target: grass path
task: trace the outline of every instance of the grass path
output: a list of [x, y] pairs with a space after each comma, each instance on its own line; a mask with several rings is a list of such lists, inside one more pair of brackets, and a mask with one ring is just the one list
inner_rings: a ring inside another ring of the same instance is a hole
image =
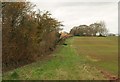
[[64, 45], [60, 46], [58, 50], [53, 54], [51, 55], [53, 56], [50, 60], [40, 61], [30, 64], [14, 70], [3, 74], [3, 79], [6, 80], [6, 79], [13, 80], [13, 79], [16, 80], [94, 80], [102, 80], [106, 79], [100, 71], [93, 66], [95, 65], [88, 63], [92, 60], [90, 60], [83, 55], [80, 55], [79, 49], [77, 48], [76, 50], [76, 45], [77, 47], [75, 40], [79, 40], [75, 38], [69, 38], [71, 39], [67, 39], [66, 43], [68, 44], [65, 47]]

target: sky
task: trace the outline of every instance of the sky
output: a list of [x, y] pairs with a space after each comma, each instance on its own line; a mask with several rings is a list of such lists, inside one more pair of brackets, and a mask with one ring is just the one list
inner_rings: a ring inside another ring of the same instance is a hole
[[75, 26], [83, 25], [84, 24], [89, 25], [96, 22], [103, 21], [105, 22], [106, 26], [107, 29], [108, 27], [109, 33], [116, 33], [117, 35], [118, 31], [118, 0], [105, 0], [107, 1], [101, 0], [83, 0], [85, 1], [79, 0], [40, 0], [42, 1], [38, 0], [30, 0], [32, 3], [36, 5], [36, 8], [34, 9], [40, 9], [42, 11], [50, 11], [50, 12], [54, 18], [59, 19], [57, 20], [62, 21], [62, 24], [66, 26], [62, 27], [63, 29], [63, 31], [69, 32], [71, 29], [72, 28]]

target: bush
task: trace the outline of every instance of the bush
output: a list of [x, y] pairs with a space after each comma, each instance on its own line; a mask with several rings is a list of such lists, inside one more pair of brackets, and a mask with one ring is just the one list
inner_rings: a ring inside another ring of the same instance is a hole
[[[61, 24], [59, 21], [51, 17], [51, 15], [48, 11], [41, 13], [36, 13], [33, 11], [31, 11], [31, 4], [26, 2], [5, 2], [1, 4], [5, 5], [3, 7], [3, 17], [2, 15], [3, 23], [2, 35], [3, 39], [2, 39], [3, 44], [2, 48], [3, 52], [2, 51], [2, 56], [3, 62], [2, 60], [3, 69], [1, 70], [5, 71], [16, 68], [23, 65], [30, 63], [37, 60], [40, 57], [48, 54], [55, 49], [55, 47], [57, 44], [59, 38], [59, 34], [58, 29]], [[35, 18], [36, 17], [38, 18]]]

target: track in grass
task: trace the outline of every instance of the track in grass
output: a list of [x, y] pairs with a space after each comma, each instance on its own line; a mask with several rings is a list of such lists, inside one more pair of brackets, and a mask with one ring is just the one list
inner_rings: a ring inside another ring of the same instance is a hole
[[[88, 37], [83, 38], [81, 37], [74, 37], [66, 40], [67, 45], [65, 45], [59, 46], [58, 50], [53, 54], [51, 55], [52, 57], [50, 60], [40, 61], [30, 64], [25, 66], [3, 74], [3, 79], [7, 79], [12, 80], [10, 79], [25, 80], [94, 80], [100, 80], [109, 79], [105, 77], [104, 76], [101, 72], [101, 70], [98, 70], [99, 67], [105, 69], [109, 71], [107, 72], [111, 72], [115, 74], [116, 74], [116, 67], [112, 69], [105, 65], [103, 64], [106, 63], [107, 63], [111, 66], [116, 66], [116, 59], [114, 58], [118, 57], [111, 54], [109, 55], [109, 51], [113, 53], [115, 53], [117, 52], [110, 48], [107, 48], [109, 49], [103, 52], [106, 54], [97, 54], [99, 53], [96, 51], [100, 51], [98, 52], [101, 53], [102, 49], [104, 50], [103, 48], [101, 49], [102, 44], [99, 48], [99, 46], [97, 43], [97, 42], [103, 44], [104, 46], [108, 44], [108, 43], [114, 46], [114, 47], [116, 51], [116, 46], [113, 45], [117, 43], [111, 43], [111, 38], [105, 38], [105, 42], [104, 39], [102, 38], [94, 37], [91, 39]], [[110, 60], [108, 59], [106, 60], [101, 58], [104, 57], [108, 57], [106, 56], [112, 56], [111, 60], [112, 58], [114, 62], [115, 63], [111, 62], [105, 62]], [[104, 61], [101, 60], [105, 60], [104, 63], [102, 62]], [[94, 53], [95, 54], [90, 54], [90, 53]], [[101, 51], [99, 49], [100, 47]], [[116, 41], [115, 39], [114, 41]], [[103, 40], [104, 42], [102, 42]], [[97, 50], [95, 50], [96, 48]], [[106, 42], [107, 41], [109, 42]], [[94, 46], [95, 45], [97, 46]], [[112, 50], [114, 51], [111, 51]], [[98, 64], [100, 65], [97, 65]]]

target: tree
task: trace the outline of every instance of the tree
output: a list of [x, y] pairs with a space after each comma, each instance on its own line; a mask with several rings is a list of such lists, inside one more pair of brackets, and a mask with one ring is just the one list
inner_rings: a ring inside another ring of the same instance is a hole
[[98, 27], [97, 29], [98, 25], [97, 23], [93, 23], [95, 24], [90, 24], [89, 26], [91, 29], [92, 35], [95, 36], [96, 36], [96, 35], [98, 31]]
[[[2, 60], [3, 66], [3, 71], [5, 67], [19, 65], [19, 63], [22, 63], [29, 59], [31, 56], [32, 55], [28, 55], [28, 51], [27, 46], [28, 42], [26, 41], [28, 41], [28, 37], [25, 37], [27, 36], [23, 34], [26, 34], [24, 30], [22, 30], [24, 26], [22, 26], [22, 23], [21, 23], [25, 16], [29, 10], [29, 3], [23, 2], [3, 2], [2, 5], [2, 21], [3, 19], [2, 24], [2, 40], [3, 44], [2, 49], [3, 49], [2, 56], [3, 62]], [[26, 56], [23, 55], [27, 54], [26, 55]]]
[[95, 37], [98, 32], [100, 36], [103, 36], [107, 34], [108, 32], [107, 27], [106, 29], [105, 22], [103, 21], [102, 21], [95, 23], [90, 25], [90, 26], [93, 30], [93, 33]]
[[100, 21], [99, 23], [100, 25], [99, 34], [102, 35], [106, 35], [108, 33], [108, 29], [107, 29], [104, 21]]
[[74, 35], [77, 36], [75, 35], [82, 36], [96, 36], [96, 35], [98, 32], [100, 36], [105, 36], [106, 35], [108, 31], [106, 27], [104, 22], [102, 21], [95, 23], [88, 25], [90, 26], [84, 25], [80, 25], [72, 28], [70, 32], [70, 34]]
[[51, 15], [48, 11], [44, 12], [39, 11], [38, 14], [36, 11], [32, 11], [32, 8], [35, 6], [28, 2], [3, 2], [2, 5], [3, 10], [2, 13], [2, 20], [3, 18], [2, 27], [3, 25], [2, 31], [3, 35], [2, 36], [3, 43], [2, 50], [3, 48], [2, 56], [3, 62], [2, 60], [3, 71], [7, 70], [11, 70], [8, 68], [15, 68], [19, 66], [24, 65], [28, 63], [30, 63], [39, 59], [39, 57], [46, 55], [50, 53], [55, 49], [55, 45], [56, 46], [60, 36], [59, 31], [60, 30], [62, 30], [58, 27], [63, 26], [61, 23], [61, 22], [56, 19], [51, 17]]

